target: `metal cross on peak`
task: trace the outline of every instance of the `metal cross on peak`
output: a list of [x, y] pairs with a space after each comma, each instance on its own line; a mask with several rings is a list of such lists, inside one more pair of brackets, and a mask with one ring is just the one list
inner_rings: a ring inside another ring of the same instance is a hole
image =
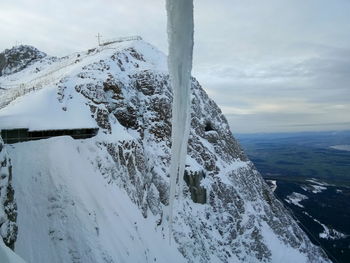
[[101, 36], [99, 32], [96, 37], [97, 37], [98, 41], [98, 45], [101, 46], [101, 42], [102, 34]]

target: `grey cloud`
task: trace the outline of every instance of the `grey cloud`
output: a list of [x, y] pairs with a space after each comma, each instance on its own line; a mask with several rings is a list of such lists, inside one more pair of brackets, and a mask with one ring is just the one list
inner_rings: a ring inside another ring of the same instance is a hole
[[[290, 132], [321, 130], [327, 131], [332, 130], [350, 130], [350, 119], [335, 121], [330, 121], [328, 116], [320, 114], [291, 114], [293, 115], [275, 113], [273, 114], [260, 114], [242, 115], [228, 114], [227, 118], [233, 133], [250, 133], [269, 132], [273, 131], [278, 132]], [[245, 124], [249, 122], [249, 127]]]

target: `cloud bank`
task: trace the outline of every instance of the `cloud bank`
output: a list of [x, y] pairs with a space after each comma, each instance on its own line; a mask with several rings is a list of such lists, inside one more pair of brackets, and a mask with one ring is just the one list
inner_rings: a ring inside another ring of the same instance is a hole
[[[234, 132], [264, 132], [350, 129], [350, 33], [350, 0], [312, 0], [306, 1], [268, 0], [264, 1], [254, 0], [223, 0], [219, 1], [199, 0], [195, 2], [195, 33], [194, 74], [209, 94], [223, 110]], [[167, 48], [165, 6], [165, 0], [77, 0], [73, 1], [33, 0], [1, 0], [0, 5], [0, 49], [9, 48], [17, 43], [30, 44], [50, 54], [60, 56], [68, 53], [90, 48], [97, 44], [96, 36], [99, 31], [105, 38], [133, 35], [139, 35], [166, 52]]]

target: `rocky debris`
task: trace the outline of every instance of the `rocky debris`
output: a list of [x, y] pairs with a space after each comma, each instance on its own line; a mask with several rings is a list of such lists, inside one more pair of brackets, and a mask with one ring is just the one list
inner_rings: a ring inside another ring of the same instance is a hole
[[[46, 57], [46, 54], [40, 51], [34, 47], [26, 45], [20, 45], [14, 47], [10, 49], [7, 49], [0, 54], [0, 76], [15, 73], [21, 71], [29, 65], [38, 60]], [[38, 71], [40, 69], [35, 69]]]
[[126, 49], [132, 57], [140, 61], [144, 61], [145, 63], [145, 60], [142, 54], [137, 52], [134, 48], [130, 47], [131, 48]]
[[14, 249], [14, 247], [18, 231], [16, 223], [17, 213], [17, 206], [14, 197], [14, 190], [11, 184], [12, 179], [11, 164], [10, 160], [7, 156], [1, 136], [0, 139], [0, 235], [6, 245], [12, 249]]

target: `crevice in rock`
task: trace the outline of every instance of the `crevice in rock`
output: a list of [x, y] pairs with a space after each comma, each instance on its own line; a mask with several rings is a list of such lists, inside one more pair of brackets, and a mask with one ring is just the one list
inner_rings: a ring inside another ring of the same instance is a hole
[[205, 174], [204, 171], [196, 172], [189, 171], [191, 172], [189, 172], [185, 171], [184, 176], [184, 180], [189, 188], [191, 196], [191, 200], [192, 199], [194, 203], [205, 204], [207, 200], [206, 191], [206, 189], [200, 185], [201, 181], [201, 180], [205, 178]]
[[205, 129], [204, 127], [205, 131], [205, 132], [214, 131], [215, 131], [215, 130], [211, 122], [209, 121], [208, 120], [205, 124]]

